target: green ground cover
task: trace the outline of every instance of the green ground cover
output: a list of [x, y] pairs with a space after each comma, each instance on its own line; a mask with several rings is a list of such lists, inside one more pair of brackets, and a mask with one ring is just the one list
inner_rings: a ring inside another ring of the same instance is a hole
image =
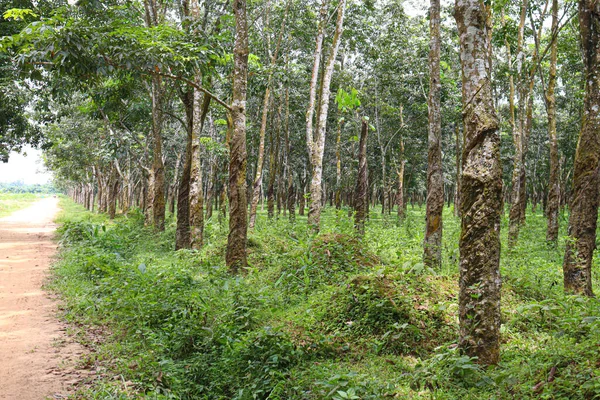
[[[441, 271], [428, 270], [421, 262], [424, 209], [408, 207], [407, 217], [399, 227], [394, 217], [372, 212], [364, 240], [356, 238], [346, 211], [325, 210], [321, 235], [314, 237], [307, 233], [305, 219], [299, 216], [293, 225], [284, 217], [270, 222], [261, 214], [249, 239], [249, 269], [239, 276], [230, 276], [223, 264], [227, 232], [214, 218], [205, 226], [206, 246], [200, 251], [173, 251], [175, 227], [172, 215], [165, 232], [156, 234], [143, 226], [143, 216], [136, 212], [110, 223], [104, 216], [90, 214], [65, 198], [59, 233], [62, 249], [50, 287], [63, 297], [63, 317], [72, 324], [73, 331], [91, 350], [81, 365], [95, 371], [96, 380], [76, 395], [86, 399], [372, 399], [398, 398], [447, 399], [600, 399], [600, 304], [598, 300], [564, 295], [562, 289], [563, 238], [556, 247], [545, 243], [545, 219], [541, 213], [529, 213], [518, 246], [510, 250], [506, 245], [506, 220], [502, 227], [503, 320], [501, 364], [485, 369], [456, 351], [457, 317], [459, 220], [446, 208], [444, 218], [444, 265]], [[593, 285], [599, 287], [598, 260], [596, 255]]]

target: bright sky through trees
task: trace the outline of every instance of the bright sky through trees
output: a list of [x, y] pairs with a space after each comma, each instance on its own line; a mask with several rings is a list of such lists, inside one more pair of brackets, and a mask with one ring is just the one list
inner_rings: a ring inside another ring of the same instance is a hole
[[8, 163], [0, 163], [0, 182], [11, 182], [22, 181], [26, 184], [43, 184], [48, 183], [51, 179], [52, 175], [45, 170], [41, 157], [41, 150], [34, 149], [30, 147], [26, 147], [21, 154], [15, 152], [11, 153]]

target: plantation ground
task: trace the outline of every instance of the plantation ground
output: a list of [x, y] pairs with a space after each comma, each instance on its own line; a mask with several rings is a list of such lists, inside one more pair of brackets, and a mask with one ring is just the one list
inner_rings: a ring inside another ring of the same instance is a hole
[[[563, 295], [561, 270], [564, 238], [556, 248], [545, 243], [545, 219], [541, 213], [529, 213], [518, 246], [510, 251], [506, 245], [506, 224], [504, 220], [502, 257], [503, 291], [502, 362], [484, 371], [474, 361], [456, 352], [459, 220], [446, 208], [444, 224], [444, 268], [438, 272], [426, 269], [421, 262], [424, 210], [409, 206], [406, 219], [398, 226], [394, 216], [382, 216], [373, 209], [364, 240], [356, 238], [347, 211], [325, 210], [322, 233], [315, 238], [307, 233], [305, 219], [299, 216], [293, 225], [284, 217], [271, 221], [260, 214], [255, 231], [249, 237], [250, 268], [241, 276], [229, 276], [223, 263], [227, 228], [214, 218], [206, 224], [206, 246], [200, 251], [173, 251], [175, 226], [172, 216], [164, 233], [157, 234], [143, 227], [143, 216], [135, 212], [111, 222], [64, 199], [60, 232], [63, 249], [54, 270], [52, 288], [62, 296], [65, 305], [64, 318], [79, 328], [79, 339], [92, 350], [82, 362], [103, 377], [78, 394], [84, 399], [373, 399], [394, 398], [455, 399], [600, 398], [600, 304], [598, 300]], [[598, 254], [594, 266], [594, 286], [598, 286]]]

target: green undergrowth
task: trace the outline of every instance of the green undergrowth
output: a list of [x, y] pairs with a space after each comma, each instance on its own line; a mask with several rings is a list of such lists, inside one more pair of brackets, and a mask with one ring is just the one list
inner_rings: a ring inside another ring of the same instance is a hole
[[174, 250], [175, 221], [171, 215], [164, 233], [156, 233], [143, 225], [143, 216], [137, 211], [110, 221], [64, 200], [59, 237], [62, 248], [50, 285], [63, 299], [62, 314], [90, 351], [80, 363], [95, 372], [95, 379], [74, 397], [89, 399], [372, 399], [396, 398], [453, 399], [600, 398], [600, 309], [598, 301], [562, 294], [561, 267], [564, 239], [555, 247], [545, 244], [545, 221], [542, 215], [529, 214], [518, 246], [509, 250], [504, 244], [502, 252], [503, 293], [502, 360], [498, 366], [485, 369], [457, 350], [458, 241], [459, 221], [446, 209], [444, 224], [444, 267], [437, 272], [421, 264], [423, 209], [409, 208], [401, 225], [393, 217], [372, 212], [364, 239], [356, 237], [346, 211], [325, 210], [322, 233], [311, 237], [302, 216], [292, 225], [283, 216], [270, 222], [261, 214], [249, 239], [249, 267], [241, 276], [230, 276], [223, 263], [227, 229], [216, 221], [207, 221], [205, 247], [200, 251]]

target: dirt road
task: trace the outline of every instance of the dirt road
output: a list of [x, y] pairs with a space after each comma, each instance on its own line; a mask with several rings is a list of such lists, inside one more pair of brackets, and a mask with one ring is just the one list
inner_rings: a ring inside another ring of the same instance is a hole
[[79, 381], [78, 373], [73, 369], [73, 365], [83, 353], [83, 349], [72, 341], [65, 333], [65, 328], [55, 317], [56, 304], [42, 289], [51, 260], [56, 250], [56, 244], [52, 240], [54, 228], [53, 220], [58, 210], [58, 198], [47, 198], [0, 220], [0, 399], [12, 400], [55, 399], [65, 398], [75, 382]]

